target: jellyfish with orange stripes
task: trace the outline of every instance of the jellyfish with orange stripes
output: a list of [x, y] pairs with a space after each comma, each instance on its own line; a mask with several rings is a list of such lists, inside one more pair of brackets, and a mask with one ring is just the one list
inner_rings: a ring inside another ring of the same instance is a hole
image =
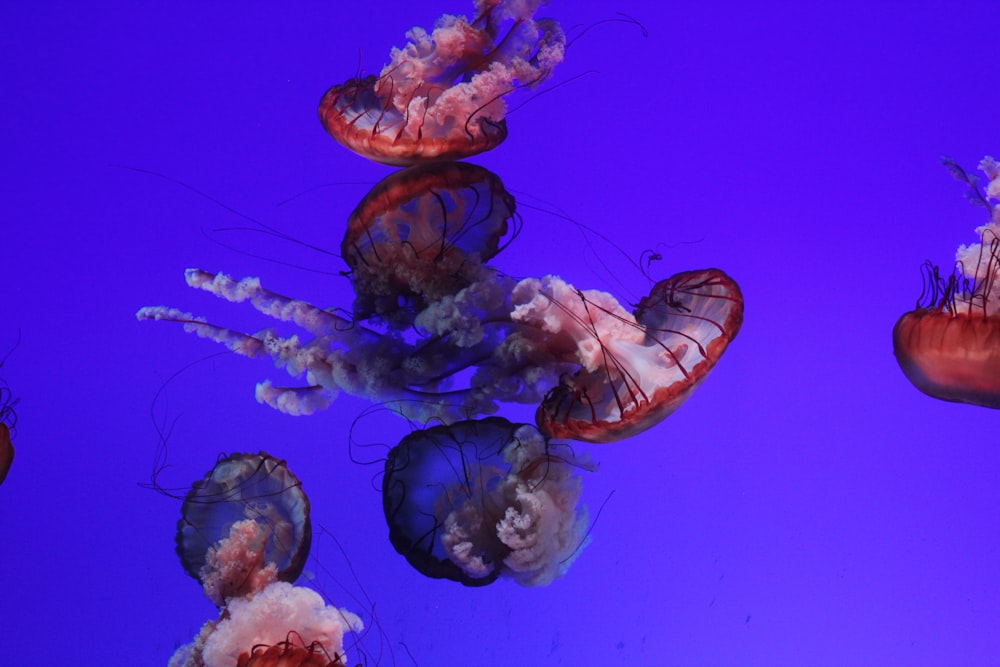
[[439, 162], [415, 166], [391, 174], [375, 185], [349, 215], [346, 230], [341, 243], [341, 255], [348, 266], [355, 297], [353, 315], [358, 318], [376, 317], [395, 330], [412, 326], [415, 315], [431, 303], [452, 295], [492, 274], [486, 264], [511, 243], [522, 226], [514, 200], [496, 174], [480, 166], [461, 162]]
[[436, 160], [454, 160], [484, 152], [498, 146], [507, 136], [505, 95], [523, 87], [533, 87], [545, 80], [564, 56], [565, 36], [556, 20], [533, 17], [542, 0], [475, 0], [475, 15], [470, 19], [446, 14], [439, 19], [431, 33], [417, 26], [408, 32], [406, 46], [392, 49], [390, 60], [377, 76], [357, 77], [330, 88], [320, 102], [319, 115], [324, 128], [337, 141], [354, 152], [376, 162], [401, 166]]
[[1000, 211], [996, 202], [1000, 199], [1000, 164], [988, 156], [979, 165], [990, 181], [984, 190], [980, 189], [975, 178], [952, 161], [946, 159], [945, 164], [955, 176], [970, 186], [972, 200], [989, 210], [988, 222], [976, 229], [980, 242], [961, 246], [957, 252], [953, 272], [945, 274], [928, 262], [924, 268], [924, 289], [915, 309], [900, 317], [893, 330], [893, 345], [896, 358], [905, 376], [921, 392], [942, 400], [1000, 409], [1000, 232]]

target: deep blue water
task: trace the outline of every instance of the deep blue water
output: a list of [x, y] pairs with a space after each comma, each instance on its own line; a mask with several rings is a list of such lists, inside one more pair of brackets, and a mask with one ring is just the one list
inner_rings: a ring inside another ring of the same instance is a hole
[[[996, 153], [999, 94], [993, 65], [1000, 4], [987, 2], [699, 3], [553, 1], [545, 10], [569, 28], [628, 13], [649, 32], [624, 23], [599, 24], [571, 47], [553, 82], [569, 82], [517, 109], [504, 145], [472, 160], [498, 173], [520, 202], [524, 232], [494, 263], [513, 275], [559, 274], [579, 287], [604, 289], [634, 303], [649, 285], [629, 259], [650, 248], [662, 254], [653, 276], [715, 265], [737, 279], [747, 300], [744, 327], [709, 379], [673, 417], [642, 435], [616, 444], [581, 446], [601, 467], [583, 480], [592, 518], [607, 498], [588, 544], [566, 576], [539, 590], [503, 581], [478, 589], [422, 578], [389, 545], [377, 487], [379, 466], [351, 462], [348, 433], [369, 403], [345, 396], [320, 415], [292, 418], [255, 402], [254, 383], [284, 376], [268, 362], [238, 358], [169, 324], [135, 321], [139, 306], [169, 304], [250, 333], [268, 324], [263, 316], [185, 287], [185, 267], [260, 277], [269, 288], [325, 306], [349, 306], [352, 294], [338, 258], [262, 234], [235, 211], [320, 248], [337, 249], [348, 212], [389, 169], [354, 156], [327, 137], [314, 116], [320, 94], [359, 71], [376, 72], [405, 31], [465, 4], [388, 2], [233, 3], [2, 3], [3, 155], [0, 355], [21, 339], [0, 372], [19, 401], [14, 464], [0, 491], [0, 663], [36, 666], [48, 655], [83, 665], [160, 665], [215, 612], [172, 551], [180, 503], [145, 488], [166, 432], [165, 487], [186, 487], [224, 452], [265, 449], [288, 460], [310, 496], [318, 534], [308, 572], [335, 603], [358, 611], [372, 627], [351, 659], [381, 665], [983, 665], [1000, 663], [1000, 414], [986, 409], [931, 400], [910, 386], [892, 358], [891, 325], [917, 301], [923, 260], [947, 264], [984, 219], [938, 162], [946, 154], [972, 170], [984, 154]], [[406, 425], [383, 414], [361, 420], [355, 433], [369, 442], [395, 442]], [[530, 420], [531, 409], [515, 407], [507, 416]]]

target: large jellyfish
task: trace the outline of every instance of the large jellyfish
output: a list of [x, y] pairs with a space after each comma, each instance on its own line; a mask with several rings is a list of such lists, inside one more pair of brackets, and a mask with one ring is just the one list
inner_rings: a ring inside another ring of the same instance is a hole
[[[258, 454], [233, 454], [220, 460], [203, 479], [195, 482], [184, 501], [176, 535], [177, 553], [186, 572], [202, 584], [208, 597], [220, 607], [227, 599], [257, 592], [273, 581], [294, 581], [301, 574], [310, 548], [312, 535], [308, 499], [302, 491], [300, 483], [283, 462], [262, 452]], [[245, 557], [248, 553], [254, 556], [249, 562]]]
[[417, 166], [394, 173], [380, 181], [362, 200], [351, 214], [341, 246], [342, 257], [348, 265], [355, 294], [354, 316], [363, 319], [375, 314], [394, 329], [412, 325], [414, 315], [428, 305], [486, 277], [486, 262], [495, 256], [513, 239], [520, 227], [513, 198], [504, 188], [498, 176], [480, 166], [458, 162], [441, 162]]
[[268, 291], [255, 277], [236, 281], [225, 275], [192, 268], [185, 273], [188, 285], [235, 303], [246, 302], [276, 320], [294, 323], [309, 335], [282, 336], [269, 328], [251, 335], [213, 324], [189, 313], [163, 306], [139, 309], [137, 318], [181, 322], [186, 330], [221, 343], [243, 356], [270, 358], [294, 377], [305, 375], [304, 387], [275, 386], [267, 380], [257, 385], [257, 400], [290, 414], [310, 414], [328, 407], [339, 391], [376, 401], [400, 401], [406, 417], [425, 424], [430, 419], [447, 423], [495, 413], [503, 402], [540, 405], [535, 419], [545, 435], [599, 442], [619, 440], [651, 427], [673, 412], [701, 383], [739, 331], [743, 315], [743, 298], [735, 281], [718, 269], [684, 272], [656, 284], [632, 314], [607, 292], [577, 289], [556, 276], [516, 279], [486, 264], [508, 243], [519, 227], [512, 199], [495, 175], [479, 167], [455, 162], [412, 167], [382, 180], [353, 212], [341, 247], [356, 294], [353, 316]]
[[558, 23], [550, 19], [532, 19], [542, 0], [475, 0], [476, 15], [471, 21], [463, 16], [443, 15], [430, 33], [417, 26], [407, 33], [407, 46], [391, 50], [391, 59], [378, 76], [351, 79], [328, 90], [320, 102], [319, 115], [323, 126], [336, 140], [354, 152], [375, 161], [395, 165], [407, 165], [422, 161], [457, 159], [492, 149], [507, 137], [505, 95], [520, 87], [532, 87], [543, 81], [563, 58], [566, 39]]
[[237, 454], [221, 459], [205, 478], [196, 482], [185, 499], [177, 536], [177, 550], [186, 571], [202, 583], [207, 596], [221, 608], [219, 619], [206, 622], [193, 642], [180, 648], [170, 660], [171, 667], [258, 667], [286, 665], [343, 665], [343, 633], [364, 629], [361, 621], [354, 613], [327, 605], [318, 592], [291, 584], [301, 573], [312, 540], [308, 514], [309, 503], [298, 481], [282, 461], [263, 454]]
[[[188, 284], [236, 303], [249, 301], [256, 309], [276, 319], [295, 323], [313, 336], [305, 342], [296, 335], [284, 338], [269, 330], [250, 335], [205, 322], [191, 314], [167, 307], [146, 307], [137, 312], [137, 318], [180, 322], [187, 331], [216, 341], [247, 357], [269, 356], [293, 376], [306, 375], [306, 387], [276, 387], [267, 380], [257, 385], [257, 400], [290, 414], [310, 414], [329, 405], [339, 390], [376, 401], [408, 401], [405, 416], [418, 421], [437, 419], [448, 423], [475, 415], [492, 414], [501, 402], [542, 403], [537, 423], [546, 434], [598, 442], [618, 440], [651, 427], [671, 413], [703, 380], [741, 327], [743, 300], [736, 283], [719, 269], [683, 273], [657, 284], [633, 316], [609, 294], [592, 290], [582, 292], [554, 276], [516, 281], [499, 273], [429, 305], [414, 320], [418, 337], [414, 342], [395, 332], [379, 332], [333, 312], [268, 291], [254, 277], [236, 281], [224, 275], [190, 268], [186, 273]], [[457, 384], [466, 370], [473, 371], [466, 384]]]
[[558, 385], [548, 392], [535, 417], [540, 429], [549, 436], [596, 442], [608, 442], [626, 438], [652, 427], [674, 412], [704, 380], [743, 325], [743, 298], [737, 283], [718, 268], [680, 273], [657, 283], [632, 314], [625, 311], [611, 295], [593, 290], [581, 292], [557, 278], [521, 281], [514, 290], [512, 319], [527, 326], [519, 334], [542, 339], [545, 349], [559, 351], [580, 367], [573, 375], [563, 374]]
[[917, 308], [899, 318], [893, 330], [894, 351], [899, 365], [910, 382], [921, 391], [935, 398], [1000, 409], [1000, 288], [996, 285], [1000, 272], [1000, 210], [994, 202], [1000, 198], [1000, 164], [987, 156], [979, 165], [990, 180], [984, 194], [979, 190], [974, 178], [951, 161], [945, 162], [953, 173], [972, 187], [974, 199], [989, 210], [990, 220], [976, 230], [981, 242], [957, 249], [955, 270], [947, 277], [942, 276], [936, 267], [928, 265], [925, 271], [925, 289]]
[[434, 578], [447, 578], [469, 586], [484, 586], [502, 576], [527, 586], [545, 585], [565, 572], [585, 542], [587, 512], [579, 502], [581, 491], [580, 470], [592, 469], [586, 459], [578, 458], [568, 445], [551, 443], [531, 425], [513, 424], [502, 418], [493, 417], [418, 430], [404, 438], [387, 456], [383, 481], [383, 505], [392, 544], [419, 572]]

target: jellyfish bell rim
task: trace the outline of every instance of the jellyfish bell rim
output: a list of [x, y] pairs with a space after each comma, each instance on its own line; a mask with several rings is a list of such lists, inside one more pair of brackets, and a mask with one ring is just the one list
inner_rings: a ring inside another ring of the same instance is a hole
[[893, 350], [900, 368], [911, 384], [923, 393], [937, 399], [995, 409], [1000, 409], [1000, 315], [986, 315], [979, 313], [956, 313], [936, 308], [918, 308], [902, 315], [893, 327]]
[[703, 382], [741, 330], [744, 314], [742, 291], [736, 281], [723, 270], [715, 268], [681, 271], [655, 284], [648, 295], [641, 299], [635, 310], [637, 323], [645, 325], [645, 315], [656, 295], [669, 284], [682, 283], [690, 278], [699, 277], [699, 282], [706, 283], [716, 280], [726, 288], [728, 295], [713, 295], [739, 305], [727, 311], [725, 322], [716, 323], [724, 333], [715, 337], [706, 345], [704, 358], [688, 370], [684, 380], [659, 387], [644, 400], [624, 410], [616, 420], [571, 418], [570, 407], [564, 408], [567, 396], [572, 396], [573, 392], [564, 381], [547, 392], [535, 415], [537, 427], [546, 436], [553, 439], [569, 439], [598, 444], [616, 442], [639, 434], [657, 425], [675, 412]]
[[[375, 90], [377, 82], [383, 78], [374, 74], [361, 78], [353, 78], [329, 88], [321, 98], [318, 110], [319, 119], [327, 133], [339, 143], [353, 152], [372, 161], [391, 166], [404, 167], [439, 161], [455, 161], [488, 151], [500, 145], [508, 136], [506, 119], [493, 120], [483, 116], [474, 119], [470, 116], [466, 122], [477, 122], [481, 131], [477, 136], [466, 130], [459, 140], [449, 137], [434, 138], [421, 136], [414, 140], [397, 131], [395, 138], [385, 131], [378, 131], [377, 124], [371, 128], [357, 128], [357, 121], [363, 114], [374, 112], [374, 106], [356, 115], [350, 115], [338, 104], [344, 95], [370, 95], [372, 102], [381, 106], [380, 115], [399, 114], [379, 98]], [[406, 120], [400, 117], [399, 122]]]

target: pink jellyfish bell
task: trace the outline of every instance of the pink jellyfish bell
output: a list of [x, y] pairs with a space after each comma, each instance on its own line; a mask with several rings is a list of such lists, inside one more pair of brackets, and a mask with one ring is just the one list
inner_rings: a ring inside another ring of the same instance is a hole
[[559, 384], [547, 393], [535, 416], [539, 429], [549, 437], [608, 443], [626, 438], [654, 426], [674, 412], [704, 380], [739, 331], [743, 318], [743, 298], [737, 283], [720, 269], [682, 272], [656, 284], [631, 315], [611, 295], [594, 290], [580, 291], [554, 277], [522, 281], [514, 291], [512, 319], [531, 326], [547, 347], [580, 364], [579, 371], [563, 375]]
[[476, 16], [471, 21], [462, 16], [442, 15], [431, 34], [418, 27], [409, 31], [406, 47], [392, 49], [391, 59], [378, 76], [355, 78], [329, 89], [320, 101], [319, 114], [323, 126], [332, 137], [352, 151], [379, 163], [404, 166], [424, 161], [458, 159], [487, 151], [500, 144], [507, 136], [505, 95], [518, 88], [533, 86], [544, 80], [563, 57], [566, 39], [557, 21], [532, 18], [542, 0], [475, 0]]

